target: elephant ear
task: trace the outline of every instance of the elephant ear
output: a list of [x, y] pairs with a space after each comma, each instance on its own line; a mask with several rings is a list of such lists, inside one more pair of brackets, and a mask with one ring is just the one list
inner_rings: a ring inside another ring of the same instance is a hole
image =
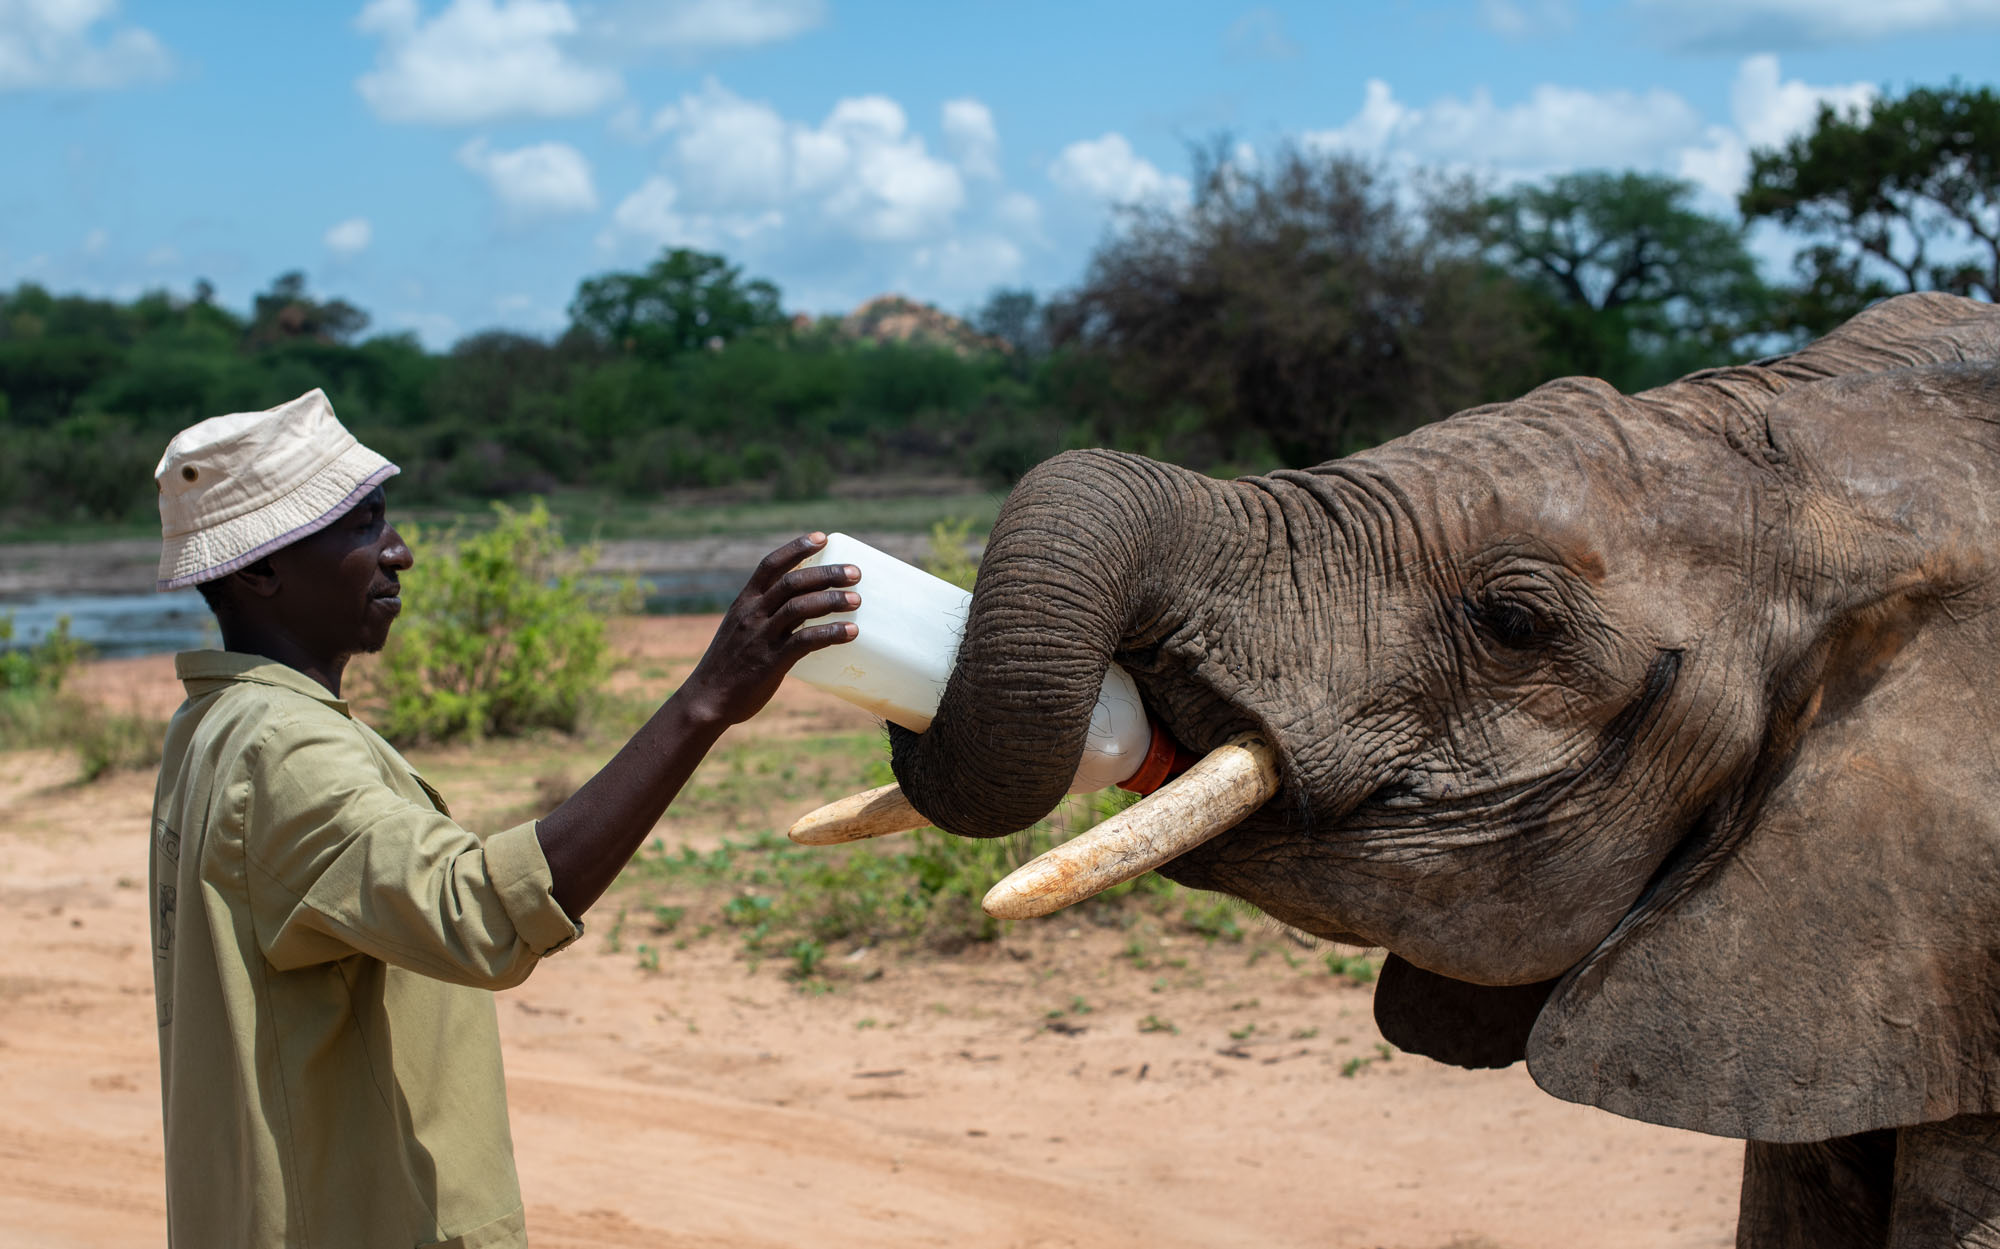
[[1392, 952], [1384, 962], [1374, 999], [1375, 1018], [1384, 1038], [1402, 1050], [1465, 1068], [1501, 1068], [1522, 1060], [1534, 1024], [1557, 980], [1517, 986], [1482, 986], [1451, 979], [1418, 967]]
[[[1833, 620], [1800, 670], [1773, 683], [1775, 742], [1752, 772], [1759, 785], [1717, 809], [1608, 940], [1560, 981], [1527, 1044], [1530, 1072], [1547, 1092], [1645, 1121], [1770, 1142], [1806, 1142], [1963, 1115], [2000, 1113], [2000, 693], [1995, 685], [2000, 633], [1991, 584], [1992, 541], [1976, 481], [1969, 495], [1939, 489], [1904, 510], [1952, 513], [1904, 580]], [[1994, 468], [1987, 430], [2000, 403], [1991, 375], [1969, 379], [1981, 407], [1952, 429], [1902, 437], [1913, 457], [1950, 443], [1950, 472], [1972, 480]], [[1952, 376], [1929, 374], [1920, 400], [1951, 407]], [[1892, 481], [1901, 470], [1886, 454], [1869, 467]]]

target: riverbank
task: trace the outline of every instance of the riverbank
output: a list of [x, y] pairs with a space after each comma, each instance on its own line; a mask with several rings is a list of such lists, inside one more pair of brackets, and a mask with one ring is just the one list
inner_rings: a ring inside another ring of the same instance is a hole
[[[15, 644], [32, 644], [66, 618], [73, 634], [107, 657], [153, 654], [205, 645], [212, 626], [207, 609], [194, 591], [158, 594], [154, 588], [160, 542], [151, 538], [0, 545], [0, 616], [13, 616]], [[647, 612], [678, 615], [724, 608], [765, 554], [797, 535], [800, 529], [774, 529], [763, 532], [680, 538], [610, 540], [597, 543], [591, 568], [601, 575], [637, 582]], [[888, 529], [842, 530], [906, 562], [922, 564], [932, 552], [930, 533]], [[821, 528], [840, 528], [839, 509], [829, 507]]]

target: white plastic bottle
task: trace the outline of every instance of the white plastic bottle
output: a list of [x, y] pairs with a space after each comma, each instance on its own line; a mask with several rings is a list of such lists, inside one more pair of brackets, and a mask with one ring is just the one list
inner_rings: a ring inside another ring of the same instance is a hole
[[[791, 675], [914, 732], [928, 729], [952, 669], [969, 614], [970, 593], [846, 535], [833, 532], [822, 549], [801, 565], [850, 564], [861, 569], [860, 608], [820, 618], [816, 623], [852, 620], [860, 627], [857, 639], [812, 653], [793, 667]], [[1131, 676], [1115, 664], [1109, 666], [1092, 716], [1083, 754], [1069, 792], [1091, 792], [1124, 782], [1139, 772], [1156, 737]]]

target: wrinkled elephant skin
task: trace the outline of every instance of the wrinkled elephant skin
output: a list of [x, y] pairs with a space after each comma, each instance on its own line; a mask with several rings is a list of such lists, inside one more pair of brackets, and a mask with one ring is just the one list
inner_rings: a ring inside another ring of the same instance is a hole
[[[1923, 1159], [2000, 1181], [1981, 1116], [2000, 1114], [2000, 605], [2000, 310], [1974, 301], [1922, 294], [1887, 301], [1801, 351], [1626, 396], [1595, 380], [1566, 379], [1314, 469], [1223, 482], [1128, 454], [1076, 451], [1039, 466], [1010, 496], [986, 551], [960, 660], [929, 733], [894, 733], [896, 774], [916, 808], [954, 833], [990, 837], [1027, 825], [1053, 807], [1073, 770], [1105, 663], [1128, 667], [1157, 719], [1197, 752], [1252, 729], [1278, 748], [1283, 784], [1257, 815], [1161, 869], [1180, 882], [1233, 894], [1302, 929], [1391, 951], [1376, 1010], [1392, 1041], [1467, 1066], [1526, 1060], [1549, 1091], [1637, 1118], [1750, 1139], [1743, 1244], [1989, 1243], [1976, 1231], [1912, 1241], [1938, 1191]], [[1794, 1241], [1772, 1228], [1819, 1226], [1786, 1204], [1862, 1190], [1876, 1194], [1833, 1217], [1852, 1237]]]

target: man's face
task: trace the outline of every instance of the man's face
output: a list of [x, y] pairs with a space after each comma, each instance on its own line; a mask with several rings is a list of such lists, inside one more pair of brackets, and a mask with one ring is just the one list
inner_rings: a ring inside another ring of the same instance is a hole
[[379, 485], [349, 511], [322, 530], [268, 557], [281, 589], [273, 602], [281, 626], [314, 654], [343, 656], [380, 651], [401, 608], [399, 574], [413, 565], [412, 553], [387, 518], [384, 492]]

